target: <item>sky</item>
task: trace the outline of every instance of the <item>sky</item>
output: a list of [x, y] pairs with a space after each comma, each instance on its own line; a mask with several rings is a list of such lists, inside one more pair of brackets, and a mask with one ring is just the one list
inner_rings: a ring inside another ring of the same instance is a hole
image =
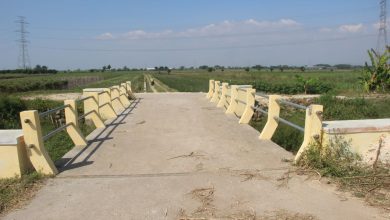
[[141, 68], [159, 66], [179, 67], [184, 66], [217, 65], [229, 66], [282, 65], [310, 66], [320, 63], [335, 64], [346, 63], [361, 66], [367, 59], [367, 49], [376, 48], [379, 16], [379, 0], [273, 0], [137, 0], [107, 0], [0, 0], [0, 69], [17, 69], [20, 51], [17, 39], [19, 38], [17, 16], [25, 16], [28, 23], [28, 50], [31, 67], [38, 64], [57, 69], [81, 69], [98, 68], [110, 64], [114, 69], [126, 66], [130, 68]]

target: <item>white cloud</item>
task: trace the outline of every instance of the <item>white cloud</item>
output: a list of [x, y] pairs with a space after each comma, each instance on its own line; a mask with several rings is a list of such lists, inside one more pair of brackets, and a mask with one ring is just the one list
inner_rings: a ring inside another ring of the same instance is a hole
[[364, 27], [363, 24], [359, 23], [361, 24], [357, 24], [341, 25], [339, 28], [339, 30], [340, 32], [353, 33], [361, 32], [362, 31]]
[[282, 19], [275, 21], [260, 21], [253, 19], [250, 19], [242, 21], [230, 21], [226, 20], [222, 22], [214, 24], [209, 24], [202, 27], [192, 28], [182, 31], [177, 31], [167, 30], [159, 32], [147, 32], [143, 30], [133, 30], [125, 33], [117, 34], [118, 37], [114, 37], [111, 33], [105, 33], [96, 37], [102, 40], [115, 38], [122, 39], [134, 40], [139, 39], [151, 39], [166, 38], [189, 37], [198, 37], [217, 36], [227, 34], [243, 34], [257, 32], [265, 32], [271, 30], [283, 30], [301, 27], [301, 24], [294, 20], [290, 19]]
[[135, 40], [133, 39], [149, 39], [158, 38], [166, 36], [169, 36], [172, 32], [171, 30], [167, 30], [162, 32], [147, 32], [143, 30], [133, 30], [135, 31], [130, 31], [119, 36], [123, 39]]
[[109, 40], [114, 39], [114, 37], [111, 33], [107, 32], [105, 33], [104, 33], [96, 37], [96, 39], [103, 40]]

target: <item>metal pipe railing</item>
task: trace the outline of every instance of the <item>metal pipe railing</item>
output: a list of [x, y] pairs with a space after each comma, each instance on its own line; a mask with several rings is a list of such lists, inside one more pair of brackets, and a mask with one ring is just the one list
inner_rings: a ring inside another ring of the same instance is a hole
[[84, 101], [88, 99], [93, 98], [93, 96], [89, 96], [76, 100], [79, 102]]
[[70, 106], [68, 105], [63, 105], [58, 107], [57, 107], [53, 109], [51, 109], [47, 111], [40, 113], [39, 112], [39, 117], [43, 117], [48, 115], [54, 112], [65, 109], [66, 108]]
[[44, 136], [41, 138], [45, 141], [57, 133], [64, 130], [65, 129], [72, 124], [69, 123], [64, 125], [63, 125], [55, 129], [48, 133]]
[[93, 110], [91, 111], [90, 111], [84, 114], [79, 116], [78, 119], [79, 120], [83, 119], [84, 118], [88, 115], [97, 111]]
[[268, 100], [269, 96], [268, 95], [261, 93], [256, 93], [256, 96], [261, 96], [259, 97], [267, 98]]
[[301, 105], [291, 102], [281, 99], [278, 99], [280, 100], [276, 100], [281, 104], [285, 104], [291, 106], [292, 106], [299, 109], [305, 110], [308, 108], [305, 106]]
[[260, 108], [260, 106], [256, 106], [258, 107], [251, 107], [253, 110], [262, 112], [263, 113], [267, 115], [268, 115], [268, 112]]
[[282, 118], [278, 117], [275, 116], [274, 119], [279, 121], [282, 122], [282, 123], [287, 125], [300, 131], [304, 133], [304, 128], [293, 123]]

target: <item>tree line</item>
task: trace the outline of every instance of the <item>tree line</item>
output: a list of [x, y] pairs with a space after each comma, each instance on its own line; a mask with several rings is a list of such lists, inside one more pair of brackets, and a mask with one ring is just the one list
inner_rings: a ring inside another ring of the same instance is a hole
[[42, 65], [37, 65], [33, 68], [21, 69], [16, 69], [10, 70], [12, 69], [4, 70], [0, 70], [0, 74], [14, 73], [31, 74], [56, 74], [58, 71], [54, 69], [50, 69], [46, 66], [45, 65], [41, 66]]

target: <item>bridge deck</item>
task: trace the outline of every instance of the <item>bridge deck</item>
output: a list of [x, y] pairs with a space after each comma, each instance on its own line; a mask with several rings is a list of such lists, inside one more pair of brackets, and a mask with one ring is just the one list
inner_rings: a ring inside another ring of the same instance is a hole
[[230, 216], [275, 216], [284, 217], [301, 213], [300, 219], [308, 215], [321, 219], [380, 219], [385, 215], [378, 210], [365, 206], [363, 202], [336, 191], [330, 186], [315, 180], [306, 180], [306, 177], [290, 174], [291, 179], [287, 182], [284, 174], [292, 167], [282, 159], [293, 159], [292, 155], [270, 141], [260, 141], [256, 130], [247, 125], [239, 125], [236, 117], [227, 115], [206, 100], [204, 94], [194, 93], [183, 93], [163, 94], [138, 94], [139, 99], [117, 119], [105, 129], [94, 133], [95, 138], [86, 149], [75, 149], [67, 154], [62, 162], [66, 163], [60, 175], [48, 182], [25, 208], [8, 214], [7, 219], [176, 219], [181, 216], [194, 217], [212, 217], [224, 219]]

